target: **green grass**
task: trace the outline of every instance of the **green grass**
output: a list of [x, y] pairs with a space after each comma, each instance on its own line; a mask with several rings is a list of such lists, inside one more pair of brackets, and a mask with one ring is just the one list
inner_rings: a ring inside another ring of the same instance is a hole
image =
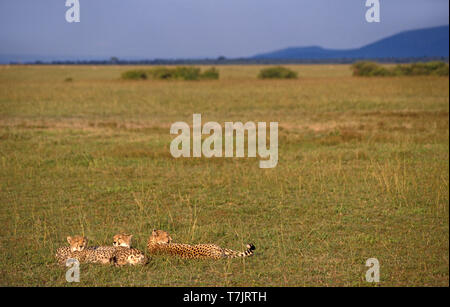
[[[365, 282], [365, 260], [374, 256], [381, 264], [381, 286], [449, 286], [449, 77], [353, 78], [350, 66], [338, 65], [287, 66], [299, 75], [299, 80], [257, 80], [261, 66], [219, 66], [220, 81], [122, 81], [119, 74], [134, 67], [108, 66], [0, 66], [0, 246], [0, 286], [74, 286], [65, 282], [65, 268], [57, 267], [54, 257], [55, 248], [66, 244], [67, 235], [84, 234], [92, 244], [111, 244], [114, 233], [125, 232], [133, 233], [136, 247], [144, 249], [152, 228], [168, 230], [176, 242], [215, 243], [228, 248], [243, 249], [248, 241], [256, 244], [255, 256], [246, 260], [220, 261], [191, 261], [161, 256], [153, 257], [148, 266], [115, 268], [106, 266], [81, 265], [81, 286], [111, 286], [372, 286]], [[201, 113], [203, 121], [279, 121], [279, 162], [275, 169], [259, 169], [257, 159], [173, 159], [170, 154], [170, 124], [184, 120], [192, 126], [192, 113]]]

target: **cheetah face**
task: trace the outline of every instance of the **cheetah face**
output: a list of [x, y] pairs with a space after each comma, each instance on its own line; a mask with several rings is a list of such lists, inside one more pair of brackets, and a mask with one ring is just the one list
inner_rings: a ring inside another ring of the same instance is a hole
[[131, 243], [132, 235], [124, 234], [118, 234], [113, 237], [113, 246], [121, 246], [130, 248], [131, 247]]
[[70, 248], [72, 252], [79, 251], [81, 251], [85, 249], [87, 245], [87, 238], [80, 236], [72, 236], [74, 237], [69, 236], [68, 235], [67, 240], [70, 245]]
[[152, 235], [149, 240], [153, 243], [162, 243], [166, 244], [171, 243], [172, 239], [169, 234], [165, 231], [161, 230], [153, 230]]

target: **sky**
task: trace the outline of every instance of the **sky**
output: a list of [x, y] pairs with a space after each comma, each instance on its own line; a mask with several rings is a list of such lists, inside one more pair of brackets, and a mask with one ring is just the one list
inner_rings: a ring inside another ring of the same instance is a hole
[[402, 31], [449, 24], [449, 0], [380, 0], [380, 23], [367, 23], [365, 19], [365, 0], [80, 0], [80, 23], [68, 23], [65, 18], [66, 11], [65, 0], [0, 0], [0, 57], [5, 58], [24, 57], [28, 55], [45, 57], [49, 59], [64, 59], [109, 58], [113, 56], [124, 59], [187, 58], [244, 57], [288, 47], [320, 46], [325, 48], [344, 49], [360, 47]]

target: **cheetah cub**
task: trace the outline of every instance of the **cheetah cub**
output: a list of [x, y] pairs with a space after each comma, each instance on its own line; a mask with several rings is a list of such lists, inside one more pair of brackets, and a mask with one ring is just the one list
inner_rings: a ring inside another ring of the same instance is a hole
[[86, 237], [80, 236], [68, 236], [67, 239], [69, 246], [58, 248], [55, 256], [59, 264], [64, 265], [69, 258], [77, 259], [81, 263], [100, 263], [105, 264], [112, 263], [114, 254], [114, 250], [108, 247], [87, 247], [88, 241]]
[[255, 248], [253, 244], [247, 244], [247, 250], [241, 252], [222, 248], [214, 244], [199, 244], [193, 245], [176, 243], [172, 243], [172, 238], [167, 232], [160, 230], [153, 230], [152, 235], [148, 241], [147, 247], [150, 253], [160, 253], [179, 256], [182, 258], [191, 259], [220, 259], [229, 258], [248, 257], [253, 255]]
[[133, 265], [142, 264], [146, 264], [148, 261], [147, 257], [139, 250], [131, 247], [131, 243], [132, 235], [126, 234], [118, 234], [113, 237], [113, 245], [117, 252], [114, 254], [113, 263], [117, 265], [123, 265], [128, 264]]

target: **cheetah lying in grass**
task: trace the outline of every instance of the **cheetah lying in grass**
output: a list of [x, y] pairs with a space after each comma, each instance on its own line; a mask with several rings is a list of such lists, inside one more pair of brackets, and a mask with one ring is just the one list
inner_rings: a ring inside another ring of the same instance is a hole
[[131, 247], [131, 243], [132, 235], [124, 234], [119, 234], [114, 236], [113, 240], [113, 245], [116, 249], [116, 253], [114, 255], [114, 264], [119, 265], [132, 264], [130, 265], [144, 264], [148, 263], [147, 257], [139, 250]]
[[127, 264], [135, 265], [138, 264], [147, 264], [147, 257], [140, 251], [131, 247], [131, 235], [120, 234], [115, 236], [113, 246], [105, 246], [87, 247], [87, 238], [81, 236], [67, 237], [67, 240], [70, 246], [59, 248], [56, 252], [56, 258], [59, 264], [64, 265], [67, 259], [71, 258], [76, 259], [81, 263], [89, 263], [112, 264], [120, 266]]
[[255, 248], [253, 244], [247, 244], [247, 250], [241, 252], [222, 248], [214, 244], [199, 244], [193, 245], [176, 243], [172, 243], [172, 239], [167, 232], [160, 230], [153, 230], [152, 235], [149, 239], [147, 246], [149, 252], [153, 254], [158, 253], [180, 256], [181, 258], [192, 259], [220, 259], [229, 258], [248, 257], [253, 255]]

